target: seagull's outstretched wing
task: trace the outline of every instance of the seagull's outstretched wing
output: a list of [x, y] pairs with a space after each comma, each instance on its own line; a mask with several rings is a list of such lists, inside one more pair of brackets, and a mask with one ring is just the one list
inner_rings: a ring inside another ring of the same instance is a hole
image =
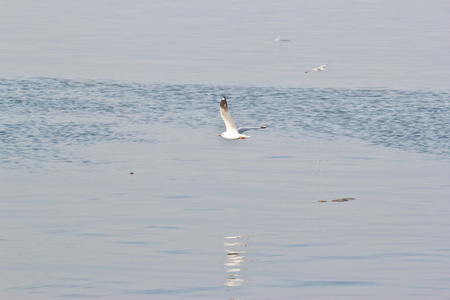
[[255, 129], [263, 129], [269, 127], [267, 126], [262, 126], [258, 127], [241, 127], [237, 129], [238, 133], [240, 134], [248, 130]]
[[316, 68], [306, 71], [304, 72], [307, 73], [308, 73], [312, 71], [321, 71], [325, 70], [325, 67], [330, 64], [332, 63], [330, 62], [331, 63], [324, 64]]
[[223, 120], [225, 124], [227, 132], [228, 131], [236, 130], [236, 126], [230, 114], [228, 107], [227, 102], [225, 97], [223, 97], [220, 104], [220, 113]]

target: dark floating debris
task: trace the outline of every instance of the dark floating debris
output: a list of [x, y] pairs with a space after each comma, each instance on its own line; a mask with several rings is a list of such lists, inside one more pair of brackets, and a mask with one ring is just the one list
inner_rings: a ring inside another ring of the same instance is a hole
[[344, 202], [352, 200], [355, 200], [355, 198], [349, 197], [345, 198], [343, 198], [332, 200], [332, 202]]
[[134, 172], [130, 172], [130, 175], [134, 175]]
[[[347, 198], [342, 198], [331, 200], [331, 202], [346, 202], [351, 200], [355, 200], [355, 198], [349, 197], [345, 197]], [[329, 202], [326, 200], [318, 200], [318, 202]]]

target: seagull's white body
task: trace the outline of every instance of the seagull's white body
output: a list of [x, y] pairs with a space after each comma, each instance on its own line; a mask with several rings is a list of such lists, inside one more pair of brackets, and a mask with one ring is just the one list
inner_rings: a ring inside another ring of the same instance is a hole
[[220, 104], [220, 113], [226, 127], [226, 131], [219, 135], [220, 136], [227, 139], [244, 139], [248, 137], [250, 137], [241, 133], [251, 129], [263, 129], [267, 127], [268, 126], [252, 127], [241, 127], [236, 129], [236, 126], [230, 114], [228, 107], [227, 102], [225, 97], [223, 97]]
[[326, 66], [330, 64], [330, 63], [326, 64], [325, 64], [313, 69], [309, 71], [305, 71], [305, 73], [307, 73], [313, 71], [324, 71]]

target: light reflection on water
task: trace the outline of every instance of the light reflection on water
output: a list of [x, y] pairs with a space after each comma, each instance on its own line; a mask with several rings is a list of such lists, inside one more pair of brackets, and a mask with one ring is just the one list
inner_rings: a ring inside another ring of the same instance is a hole
[[[248, 282], [243, 276], [241, 272], [245, 271], [246, 265], [250, 260], [245, 256], [246, 250], [245, 252], [246, 247], [249, 247], [249, 236], [228, 236], [224, 238], [225, 240], [224, 244], [226, 255], [224, 264], [227, 275], [227, 279], [224, 283], [224, 286], [231, 287], [240, 286]], [[229, 242], [226, 240], [233, 240], [233, 242]]]

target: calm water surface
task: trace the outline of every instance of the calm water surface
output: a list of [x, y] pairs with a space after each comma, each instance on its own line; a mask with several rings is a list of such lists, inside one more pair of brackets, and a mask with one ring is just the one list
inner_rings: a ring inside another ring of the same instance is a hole
[[[450, 75], [450, 20], [448, 16], [450, 4], [447, 0], [396, 0], [342, 1], [322, 0], [311, 2], [284, 0], [280, 2], [230, 0], [225, 2], [196, 0], [186, 2], [129, 0], [125, 3], [121, 1], [94, 1], [82, 0], [62, 3], [55, 0], [34, 1], [33, 0], [5, 1], [0, 14], [0, 47], [1, 59], [0, 78], [16, 76], [34, 77], [39, 76], [63, 78], [101, 78], [135, 82], [191, 83], [200, 84], [339, 88], [382, 87], [407, 90], [427, 89], [448, 90], [448, 79]], [[326, 72], [304, 74], [304, 71], [332, 61]], [[275, 42], [278, 35], [290, 42]]]
[[[201, 1], [37, 1], [3, 1], [0, 17], [0, 299], [434, 299], [450, 299], [449, 180], [449, 145], [450, 7], [448, 0], [380, 1]], [[231, 112], [238, 126], [269, 125], [267, 129], [249, 133], [249, 140], [229, 141], [217, 136], [225, 129], [219, 114], [220, 97], [227, 96]], [[304, 72], [330, 62], [325, 72]], [[348, 197], [355, 200], [336, 202], [331, 200]], [[275, 42], [277, 36], [289, 42]]]
[[[35, 78], [0, 81], [1, 111], [6, 112], [1, 115], [1, 240], [2, 258], [1, 295], [9, 299], [86, 298], [115, 299], [175, 299], [194, 298], [217, 299], [295, 299], [301, 297], [316, 299], [390, 299], [442, 299], [449, 295], [450, 244], [448, 237], [449, 148], [448, 137], [449, 95], [443, 91], [433, 93], [378, 89], [323, 89], [267, 88], [203, 85], [171, 85]], [[232, 115], [238, 125], [270, 125], [267, 129], [250, 133], [251, 139], [231, 141], [217, 137], [225, 128], [219, 114], [219, 102], [222, 95], [227, 95]], [[356, 199], [346, 202], [331, 202], [344, 196]]]

